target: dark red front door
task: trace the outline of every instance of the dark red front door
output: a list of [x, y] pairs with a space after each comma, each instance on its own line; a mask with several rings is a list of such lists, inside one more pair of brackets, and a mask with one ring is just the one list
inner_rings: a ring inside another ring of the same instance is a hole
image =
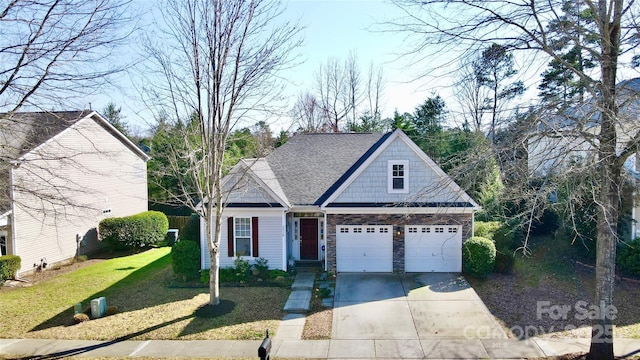
[[318, 219], [300, 219], [301, 255], [301, 260], [318, 260]]

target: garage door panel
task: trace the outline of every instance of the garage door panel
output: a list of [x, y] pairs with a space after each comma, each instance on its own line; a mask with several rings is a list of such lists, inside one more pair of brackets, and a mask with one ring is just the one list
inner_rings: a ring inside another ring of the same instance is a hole
[[461, 248], [462, 243], [461, 230], [461, 226], [443, 225], [427, 226], [413, 225], [405, 227], [405, 272], [461, 272], [462, 257]]
[[393, 247], [391, 226], [368, 226], [338, 225], [336, 233], [336, 252], [337, 268], [338, 272], [391, 272], [393, 269]]

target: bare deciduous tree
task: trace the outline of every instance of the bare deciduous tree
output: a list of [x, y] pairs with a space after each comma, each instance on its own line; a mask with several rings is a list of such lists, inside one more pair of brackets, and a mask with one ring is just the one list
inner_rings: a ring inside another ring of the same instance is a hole
[[309, 92], [305, 92], [298, 95], [293, 107], [289, 112], [294, 124], [298, 126], [298, 128], [304, 132], [322, 132], [326, 129], [327, 125], [317, 98]]
[[281, 92], [282, 85], [277, 73], [293, 64], [293, 50], [301, 44], [298, 38], [300, 27], [296, 24], [276, 21], [282, 10], [281, 2], [268, 0], [245, 1], [241, 0], [186, 0], [178, 2], [167, 1], [162, 4], [162, 12], [166, 30], [158, 36], [155, 44], [149, 41], [148, 51], [154, 61], [154, 68], [162, 78], [161, 82], [153, 81], [149, 94], [156, 100], [169, 106], [176, 119], [190, 119], [184, 134], [185, 147], [173, 154], [174, 160], [182, 162], [180, 166], [169, 166], [176, 178], [181, 191], [170, 194], [173, 199], [189, 207], [204, 220], [208, 251], [211, 259], [210, 284], [210, 305], [219, 304], [219, 249], [223, 212], [227, 195], [222, 186], [224, 158], [230, 131], [238, 121], [256, 111], [268, 110], [273, 101]]
[[[8, 169], [15, 165], [25, 149], [37, 147], [31, 132], [36, 129], [43, 133], [50, 124], [35, 125], [25, 120], [24, 116], [14, 116], [18, 111], [49, 110], [62, 106], [67, 107], [72, 98], [92, 93], [107, 84], [111, 76], [124, 70], [127, 65], [124, 60], [114, 61], [115, 49], [121, 46], [133, 29], [130, 21], [128, 1], [94, 0], [59, 0], [33, 1], [17, 0], [1, 2], [0, 10], [0, 131], [3, 135], [0, 144], [0, 210], [4, 210], [11, 202], [9, 195]], [[82, 204], [71, 204], [71, 197], [57, 195], [53, 197], [31, 191], [42, 204], [39, 209], [34, 209], [35, 204], [21, 204], [41, 212], [43, 208], [55, 205], [61, 209]], [[69, 120], [57, 113], [44, 111], [43, 115], [59, 126], [67, 126]], [[64, 193], [70, 186], [80, 191], [74, 179], [68, 178], [66, 184], [57, 184], [58, 193]], [[39, 160], [46, 160], [55, 156], [39, 152]], [[75, 161], [70, 154], [68, 162]], [[57, 188], [51, 185], [52, 193]], [[47, 171], [44, 165], [42, 171]]]
[[[395, 27], [418, 34], [420, 38], [418, 45], [424, 56], [434, 55], [446, 49], [450, 51], [471, 52], [480, 46], [495, 43], [517, 51], [525, 51], [548, 60], [553, 59], [575, 74], [585, 87], [592, 103], [591, 111], [575, 112], [565, 119], [564, 129], [574, 129], [575, 138], [588, 138], [595, 159], [594, 196], [597, 206], [597, 245], [595, 306], [607, 309], [613, 305], [618, 220], [622, 170], [625, 160], [636, 151], [640, 142], [640, 130], [630, 126], [619, 111], [624, 100], [617, 85], [618, 69], [625, 65], [620, 57], [633, 54], [637, 46], [638, 25], [636, 20], [640, 10], [636, 2], [619, 0], [593, 2], [588, 0], [582, 2], [593, 17], [593, 29], [565, 20], [563, 8], [565, 1], [532, 2], [523, 0], [511, 1], [449, 0], [404, 1], [398, 0], [397, 4], [405, 10], [406, 18], [391, 24]], [[611, 316], [598, 316], [593, 325], [589, 359], [613, 359], [613, 325]], [[589, 38], [594, 42], [576, 44], [591, 56], [597, 70], [588, 73], [566, 60], [558, 50], [558, 42], [568, 39]], [[549, 26], [553, 23], [562, 23], [562, 26]], [[637, 93], [628, 98], [635, 101]]]

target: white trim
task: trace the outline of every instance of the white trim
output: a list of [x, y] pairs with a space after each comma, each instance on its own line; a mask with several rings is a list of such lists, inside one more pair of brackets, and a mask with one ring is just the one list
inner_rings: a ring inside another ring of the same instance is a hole
[[287, 244], [286, 217], [286, 213], [283, 213], [281, 217], [282, 221], [282, 252], [282, 257], [283, 261], [282, 265], [282, 269], [285, 269], [285, 272], [288, 268], [287, 266], [288, 262], [287, 249]]
[[[387, 160], [387, 193], [409, 193], [409, 160]], [[393, 181], [395, 177], [393, 175], [393, 167], [396, 165], [403, 165], [403, 177], [402, 175], [403, 183], [403, 189], [395, 189], [393, 186]]]
[[364, 161], [344, 183], [329, 196], [319, 207], [323, 210], [330, 210], [325, 207], [333, 201], [347, 189], [368, 167], [375, 160], [398, 138], [399, 138], [423, 160], [441, 179], [447, 179], [447, 186], [457, 193], [461, 195], [460, 198], [472, 204], [473, 207], [471, 211], [479, 210], [480, 206], [463, 190], [432, 160], [412, 141], [399, 129], [397, 129]]
[[[240, 219], [247, 219], [249, 223], [249, 238], [248, 236], [249, 242], [249, 254], [240, 256], [240, 258], [253, 258], [253, 230], [252, 217], [240, 216], [236, 216], [238, 217], [233, 217], [233, 233], [234, 257], [237, 257], [237, 241], [238, 237], [236, 233], [236, 221]], [[244, 239], [247, 237], [240, 237]]]
[[473, 214], [476, 209], [472, 208], [438, 207], [390, 207], [368, 208], [337, 208], [327, 208], [324, 210], [326, 214], [401, 214]]

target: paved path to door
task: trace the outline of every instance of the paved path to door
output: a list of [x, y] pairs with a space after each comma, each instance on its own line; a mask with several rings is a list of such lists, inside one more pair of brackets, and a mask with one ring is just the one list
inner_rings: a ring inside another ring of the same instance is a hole
[[333, 321], [332, 339], [345, 340], [413, 340], [472, 339], [507, 339], [506, 334], [496, 321], [473, 289], [464, 278], [457, 274], [441, 273], [413, 274], [392, 274], [342, 273], [337, 276]]

